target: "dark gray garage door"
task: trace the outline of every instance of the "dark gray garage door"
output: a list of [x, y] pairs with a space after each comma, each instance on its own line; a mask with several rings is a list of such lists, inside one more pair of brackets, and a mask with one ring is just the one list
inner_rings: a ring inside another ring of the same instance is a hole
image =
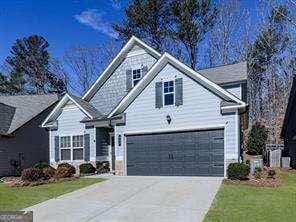
[[210, 131], [196, 131], [184, 132], [138, 135], [127, 136], [127, 175], [160, 176], [224, 176], [224, 130], [212, 130]]

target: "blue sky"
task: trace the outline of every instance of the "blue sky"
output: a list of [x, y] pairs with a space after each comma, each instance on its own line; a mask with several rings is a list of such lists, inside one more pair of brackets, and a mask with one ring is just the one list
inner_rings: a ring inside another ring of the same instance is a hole
[[[0, 41], [0, 65], [9, 53], [10, 48], [16, 39], [35, 34], [39, 34], [46, 38], [50, 45], [49, 50], [52, 56], [58, 58], [62, 57], [65, 51], [72, 46], [77, 44], [96, 45], [102, 42], [110, 40], [116, 35], [110, 27], [110, 23], [116, 23], [122, 21], [124, 7], [128, 4], [128, 0], [49, 0], [0, 0], [0, 30], [2, 30]], [[255, 11], [255, 0], [242, 0], [244, 6], [249, 7], [251, 12]]]
[[9, 53], [11, 46], [17, 38], [21, 38], [33, 34], [39, 34], [46, 38], [50, 45], [49, 50], [52, 56], [58, 58], [62, 56], [65, 50], [72, 46], [77, 44], [96, 45], [102, 42], [107, 41], [113, 38], [115, 34], [110, 28], [110, 23], [120, 22], [123, 15], [123, 9], [128, 1], [112, 0], [52, 0], [48, 1], [44, 0], [2, 0], [0, 3], [0, 30], [2, 30], [0, 41], [0, 62], [1, 64]]

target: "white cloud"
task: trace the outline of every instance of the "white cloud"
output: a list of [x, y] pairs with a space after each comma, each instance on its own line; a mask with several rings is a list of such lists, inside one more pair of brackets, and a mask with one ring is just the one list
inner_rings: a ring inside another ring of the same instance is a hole
[[109, 23], [103, 20], [102, 16], [104, 14], [95, 9], [91, 9], [89, 10], [83, 11], [82, 13], [75, 15], [74, 16], [75, 19], [80, 23], [90, 27], [100, 32], [113, 38], [117, 38], [118, 36], [116, 32], [114, 31]]
[[110, 0], [111, 2], [112, 9], [113, 8], [117, 10], [120, 10], [121, 8], [121, 1], [119, 0]]

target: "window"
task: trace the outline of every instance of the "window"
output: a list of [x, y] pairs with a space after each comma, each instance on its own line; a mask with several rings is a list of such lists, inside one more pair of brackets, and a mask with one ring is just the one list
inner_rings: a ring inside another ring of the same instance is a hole
[[61, 156], [61, 160], [71, 160], [71, 137], [69, 136], [62, 136], [64, 137], [60, 137], [60, 148]]
[[118, 135], [118, 146], [121, 146], [122, 142], [122, 140], [121, 135]]
[[163, 89], [164, 101], [164, 105], [174, 105], [174, 81], [166, 81], [168, 82], [164, 82]]
[[72, 139], [73, 147], [73, 160], [82, 160], [83, 158], [83, 137], [84, 139], [83, 135], [79, 135], [71, 137], [74, 139]]
[[[83, 160], [83, 149], [84, 145], [83, 142], [84, 138], [83, 135], [76, 135], [74, 136], [64, 136], [60, 137], [60, 153], [62, 162], [64, 160], [70, 161], [75, 160]], [[72, 138], [72, 143], [71, 141]]]
[[136, 69], [132, 71], [132, 78], [133, 86], [135, 86], [141, 79], [141, 69]]

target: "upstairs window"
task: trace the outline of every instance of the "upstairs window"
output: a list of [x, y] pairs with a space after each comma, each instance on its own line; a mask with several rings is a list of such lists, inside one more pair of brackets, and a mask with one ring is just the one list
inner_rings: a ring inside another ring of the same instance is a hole
[[164, 82], [163, 87], [164, 104], [165, 105], [174, 105], [175, 97], [174, 81], [166, 81], [168, 82]]
[[136, 84], [141, 80], [141, 69], [136, 69], [132, 70], [132, 79], [133, 87], [137, 85]]

